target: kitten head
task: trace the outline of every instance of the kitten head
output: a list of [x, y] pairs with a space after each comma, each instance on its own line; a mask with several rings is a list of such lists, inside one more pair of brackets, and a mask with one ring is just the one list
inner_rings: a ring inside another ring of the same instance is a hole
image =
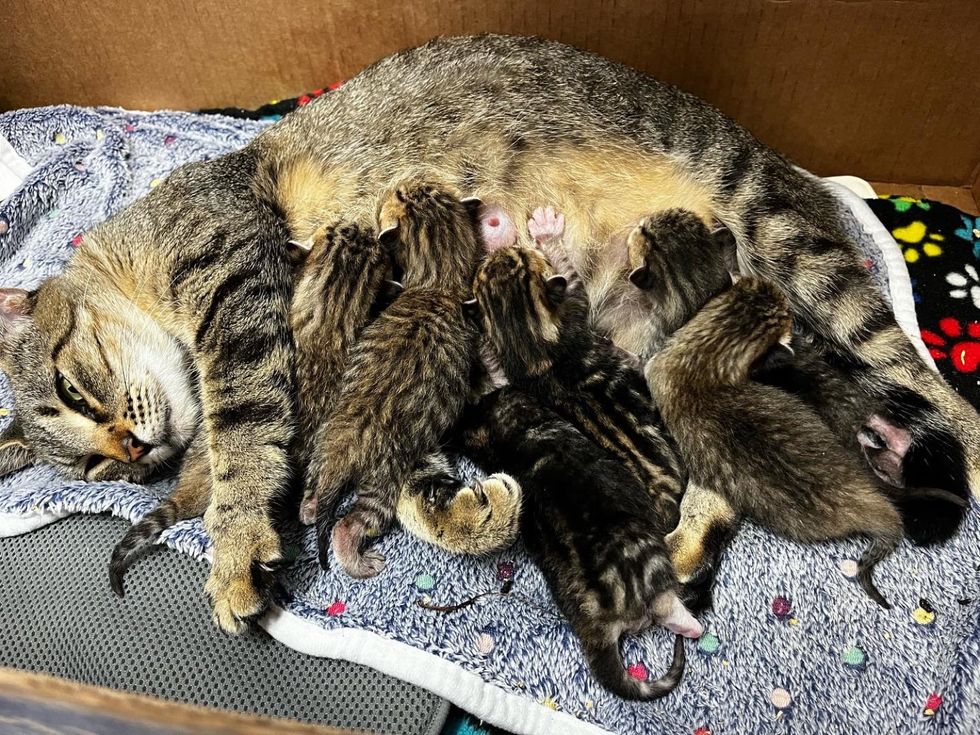
[[477, 317], [499, 356], [504, 373], [512, 381], [527, 376], [539, 375], [550, 369], [556, 353], [586, 321], [587, 305], [582, 303], [584, 296], [580, 289], [569, 289], [567, 279], [556, 273], [547, 258], [538, 250], [514, 246], [497, 249], [480, 264], [473, 282], [474, 299], [466, 305]]
[[476, 260], [482, 251], [478, 227], [478, 211], [480, 200], [473, 198], [463, 200], [450, 188], [429, 183], [411, 182], [399, 186], [383, 201], [379, 215], [379, 240], [390, 248], [405, 287], [431, 287], [464, 291], [468, 288]]
[[666, 349], [648, 365], [647, 380], [655, 379], [656, 371], [668, 361], [680, 361], [691, 381], [707, 385], [735, 385], [745, 382], [759, 365], [766, 360], [773, 349], [781, 351], [790, 350], [793, 322], [786, 297], [773, 283], [753, 277], [743, 277], [729, 289], [716, 296], [670, 339]]
[[112, 297], [93, 287], [90, 293], [84, 280], [63, 275], [46, 281], [36, 292], [0, 288], [0, 364], [10, 380], [15, 398], [17, 420], [7, 428], [0, 443], [0, 476], [34, 461], [53, 463], [75, 479], [143, 479], [184, 449], [198, 428], [198, 411], [189, 359], [177, 342], [131, 304], [112, 302]]
[[630, 233], [627, 242], [630, 281], [647, 297], [653, 318], [663, 321], [663, 332], [668, 335], [684, 324], [710, 299], [732, 284], [730, 265], [734, 260], [734, 242], [728, 229], [711, 232], [698, 216], [688, 210], [670, 209], [647, 218]]

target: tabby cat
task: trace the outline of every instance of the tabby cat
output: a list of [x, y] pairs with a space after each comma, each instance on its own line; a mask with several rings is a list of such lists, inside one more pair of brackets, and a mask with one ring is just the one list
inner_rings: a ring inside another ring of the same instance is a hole
[[[890, 607], [871, 578], [874, 565], [887, 556], [903, 538], [903, 522], [898, 510], [854, 452], [847, 450], [808, 403], [784, 391], [749, 379], [752, 371], [774, 346], [791, 339], [792, 319], [786, 299], [773, 284], [747, 276], [711, 301], [670, 339], [665, 348], [647, 363], [646, 376], [666, 424], [681, 449], [694, 486], [707, 488], [723, 497], [735, 512], [796, 541], [813, 542], [861, 534], [871, 536], [872, 544], [859, 562], [858, 580], [869, 596], [885, 608]], [[691, 573], [691, 560], [675, 553], [675, 563], [682, 578]]]
[[[420, 460], [438, 448], [441, 437], [455, 424], [470, 394], [476, 359], [476, 334], [462, 307], [477, 259], [484, 250], [478, 231], [477, 202], [464, 203], [454, 194], [430, 184], [400, 184], [381, 207], [379, 240], [390, 244], [405, 287], [392, 304], [364, 330], [352, 349], [340, 390], [326, 421], [317, 428], [307, 468], [307, 490], [316, 498], [320, 564], [327, 569], [330, 545], [342, 567], [354, 578], [374, 577], [383, 567], [384, 557], [375, 549], [362, 549], [368, 540], [389, 530], [397, 509], [397, 492]], [[344, 493], [357, 489], [357, 501], [341, 520], [332, 526], [332, 514]]]
[[[775, 281], [787, 294], [800, 326], [836, 347], [845, 371], [872, 395], [900, 403], [911, 443], [902, 460], [905, 475], [936, 473], [947, 489], [965, 495], [968, 475], [980, 483], [980, 422], [975, 411], [927, 367], [896, 323], [838, 220], [835, 199], [820, 184], [701, 100], [598, 56], [542, 39], [489, 35], [442, 39], [388, 57], [267, 129], [239, 152], [181, 168], [137, 202], [91, 231], [65, 272], [33, 292], [7, 291], [0, 301], [0, 359], [13, 384], [18, 420], [5, 432], [0, 467], [6, 473], [34, 459], [59, 464], [77, 477], [143, 475], [185, 448], [199, 426], [205, 433], [215, 486], [204, 521], [215, 542], [215, 560], [208, 586], [219, 625], [235, 632], [262, 604], [250, 570], [280, 555], [267, 507], [291, 475], [288, 453], [295, 432], [288, 315], [290, 265], [284, 251], [288, 240], [306, 241], [327, 222], [374, 223], [381, 193], [416, 174], [445, 182], [521, 221], [541, 202], [555, 203], [566, 215], [571, 263], [582, 277], [600, 327], [622, 348], [641, 355], [649, 338], [646, 311], [623, 276], [628, 232], [648, 213], [679, 206], [726, 224], [737, 237], [742, 268]], [[954, 533], [962, 514], [933, 516], [920, 518], [938, 540]], [[144, 416], [127, 410], [126, 397], [143, 392]], [[153, 422], [147, 408], [170, 420]]]
[[[679, 600], [677, 582], [663, 538], [671, 525], [656, 511], [645, 488], [624, 465], [547, 407], [510, 385], [487, 396], [466, 411], [458, 433], [462, 450], [483, 466], [503, 469], [514, 474], [521, 483], [525, 498], [521, 527], [527, 550], [541, 570], [558, 605], [581, 642], [589, 666], [600, 683], [618, 695], [630, 699], [654, 699], [666, 695], [681, 681], [685, 660], [683, 637], [700, 637], [703, 628]], [[643, 682], [626, 673], [618, 648], [621, 635], [641, 631], [656, 621], [676, 633], [672, 665], [662, 678]]]

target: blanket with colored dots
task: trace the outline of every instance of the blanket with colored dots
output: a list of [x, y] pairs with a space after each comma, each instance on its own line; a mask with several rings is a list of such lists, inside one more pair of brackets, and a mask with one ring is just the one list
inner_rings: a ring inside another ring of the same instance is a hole
[[[688, 645], [688, 667], [682, 683], [672, 695], [655, 703], [627, 703], [601, 689], [586, 669], [578, 643], [552, 603], [542, 578], [519, 545], [484, 560], [454, 557], [396, 531], [380, 542], [389, 564], [376, 580], [357, 581], [318, 569], [312, 536], [288, 540], [291, 564], [280, 576], [275, 608], [261, 623], [275, 638], [306, 653], [351, 659], [428, 688], [482, 719], [515, 733], [792, 733], [847, 735], [858, 732], [973, 733], [980, 731], [980, 648], [977, 561], [980, 557], [980, 523], [972, 512], [961, 534], [942, 548], [924, 551], [906, 545], [879, 567], [876, 579], [895, 609], [883, 611], [868, 600], [853, 580], [862, 540], [799, 547], [749, 525], [741, 531], [721, 566], [714, 611], [706, 617], [707, 635]], [[220, 155], [240, 146], [271, 122], [181, 113], [132, 113], [119, 110], [59, 107], [0, 114], [2, 143], [24, 164], [19, 185], [0, 205], [0, 275], [3, 285], [31, 288], [61, 269], [92, 226], [150, 189], [178, 164]], [[921, 220], [926, 236], [906, 228], [905, 255], [863, 203], [840, 190], [841, 218], [865, 252], [868, 265], [909, 333], [918, 332], [905, 263], [933, 258], [950, 257], [944, 278], [956, 304], [974, 304], [976, 222], [963, 223], [965, 238], [927, 222], [928, 210], [912, 202], [913, 221], [895, 224], [901, 229]], [[67, 482], [48, 467], [33, 467], [0, 480], [0, 533], [19, 533], [73, 512], [109, 512], [136, 521], [173, 486]], [[971, 315], [948, 314], [926, 324], [926, 340], [941, 369], [961, 371], [970, 364]], [[623, 641], [624, 662], [633, 677], [657, 676], [667, 666], [672, 642], [666, 631], [654, 629]], [[166, 544], [198, 558], [207, 558], [209, 543], [199, 520], [180, 523], [165, 535]], [[0, 381], [0, 406], [6, 416], [14, 409], [6, 381]]]

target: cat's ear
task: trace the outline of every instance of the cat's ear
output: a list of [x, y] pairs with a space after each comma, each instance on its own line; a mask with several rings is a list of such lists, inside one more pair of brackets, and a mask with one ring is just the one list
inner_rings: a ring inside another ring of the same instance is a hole
[[480, 317], [480, 310], [478, 302], [476, 298], [472, 298], [461, 303], [462, 305], [464, 315], [475, 323], [479, 323]]
[[389, 250], [393, 250], [397, 244], [399, 239], [399, 224], [397, 220], [389, 222], [381, 222], [378, 236], [378, 240], [383, 246]]
[[650, 268], [645, 264], [633, 269], [628, 276], [630, 282], [639, 289], [644, 290], [650, 290], [653, 286], [653, 277]]
[[567, 292], [568, 282], [566, 277], [559, 274], [549, 276], [545, 283], [545, 290], [548, 301], [554, 307], [559, 305], [564, 299]]
[[4, 356], [11, 337], [15, 335], [30, 323], [33, 305], [31, 294], [26, 290], [14, 288], [0, 288], [0, 359]]
[[461, 199], [460, 201], [466, 208], [469, 213], [474, 219], [478, 218], [480, 209], [484, 205], [481, 199], [475, 196], [469, 196]]
[[23, 435], [19, 422], [15, 419], [0, 436], [0, 477], [10, 474], [34, 462], [34, 454]]

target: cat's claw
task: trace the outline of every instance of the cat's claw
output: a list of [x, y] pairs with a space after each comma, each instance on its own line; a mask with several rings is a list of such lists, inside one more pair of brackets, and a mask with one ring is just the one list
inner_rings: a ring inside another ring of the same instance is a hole
[[551, 207], [538, 208], [533, 211], [532, 215], [528, 222], [528, 231], [537, 246], [559, 238], [563, 235], [565, 223], [563, 214], [557, 212]]

